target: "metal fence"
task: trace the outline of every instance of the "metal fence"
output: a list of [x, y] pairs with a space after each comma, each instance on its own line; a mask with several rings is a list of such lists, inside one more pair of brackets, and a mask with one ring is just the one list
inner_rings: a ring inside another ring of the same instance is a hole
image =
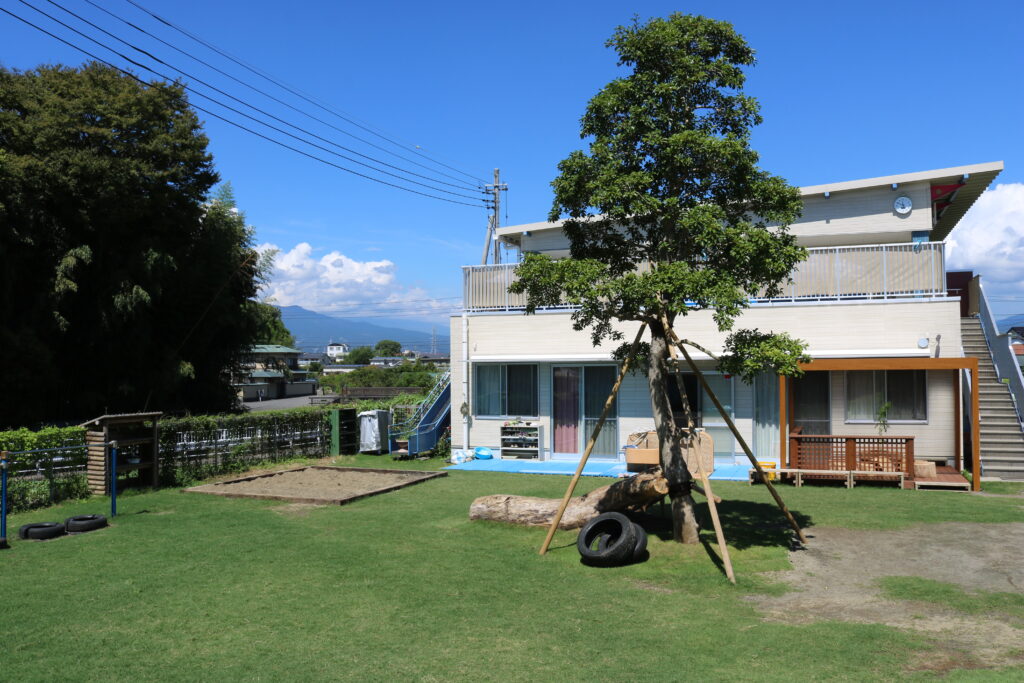
[[[794, 270], [789, 284], [784, 285], [779, 295], [774, 297], [754, 296], [751, 303], [848, 299], [894, 299], [946, 297], [944, 242], [921, 242], [916, 243], [809, 248], [807, 259]], [[515, 279], [515, 264], [463, 266], [464, 310], [475, 312], [517, 310], [526, 308], [526, 294], [509, 294], [508, 287]]]

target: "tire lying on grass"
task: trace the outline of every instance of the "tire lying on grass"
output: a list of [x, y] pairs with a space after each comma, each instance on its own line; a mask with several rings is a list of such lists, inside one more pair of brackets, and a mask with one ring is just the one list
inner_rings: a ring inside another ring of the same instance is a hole
[[41, 522], [22, 525], [19, 529], [19, 538], [26, 540], [45, 540], [61, 536], [65, 534], [65, 527], [62, 523], [56, 522]]
[[68, 533], [82, 533], [102, 528], [107, 526], [107, 519], [104, 515], [94, 514], [92, 515], [85, 515], [69, 517], [65, 520], [64, 525]]
[[[623, 514], [616, 512], [608, 512], [591, 519], [581, 530], [577, 539], [577, 548], [584, 564], [595, 566], [618, 566], [634, 561], [634, 553], [638, 543], [638, 530], [644, 532]], [[643, 544], [646, 549], [646, 534], [643, 532]]]

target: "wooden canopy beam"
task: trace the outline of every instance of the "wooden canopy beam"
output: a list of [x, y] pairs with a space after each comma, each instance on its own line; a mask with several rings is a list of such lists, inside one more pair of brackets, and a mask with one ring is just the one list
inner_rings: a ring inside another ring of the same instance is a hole
[[[823, 358], [800, 364], [801, 369], [808, 371], [907, 370], [970, 370], [972, 380], [971, 405], [971, 449], [972, 491], [980, 491], [980, 424], [978, 359], [974, 357], [948, 358], [918, 357], [875, 357], [873, 358]], [[784, 403], [780, 401], [780, 426], [785, 431], [787, 419]], [[780, 442], [780, 453], [785, 453], [783, 444], [789, 435], [783, 432]], [[958, 405], [962, 398], [958, 393], [954, 399]]]

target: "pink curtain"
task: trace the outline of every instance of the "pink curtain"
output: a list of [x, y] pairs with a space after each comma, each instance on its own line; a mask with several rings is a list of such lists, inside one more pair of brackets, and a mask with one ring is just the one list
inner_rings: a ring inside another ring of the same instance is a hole
[[553, 372], [553, 390], [554, 452], [559, 453], [577, 453], [579, 449], [579, 441], [578, 434], [580, 413], [579, 408], [579, 369], [574, 367], [554, 367]]

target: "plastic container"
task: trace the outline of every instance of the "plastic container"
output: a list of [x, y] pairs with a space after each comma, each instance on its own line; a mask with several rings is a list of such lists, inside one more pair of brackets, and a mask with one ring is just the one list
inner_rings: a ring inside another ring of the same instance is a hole
[[492, 450], [488, 447], [476, 447], [474, 450], [474, 458], [484, 460], [489, 459], [493, 459], [493, 454]]

